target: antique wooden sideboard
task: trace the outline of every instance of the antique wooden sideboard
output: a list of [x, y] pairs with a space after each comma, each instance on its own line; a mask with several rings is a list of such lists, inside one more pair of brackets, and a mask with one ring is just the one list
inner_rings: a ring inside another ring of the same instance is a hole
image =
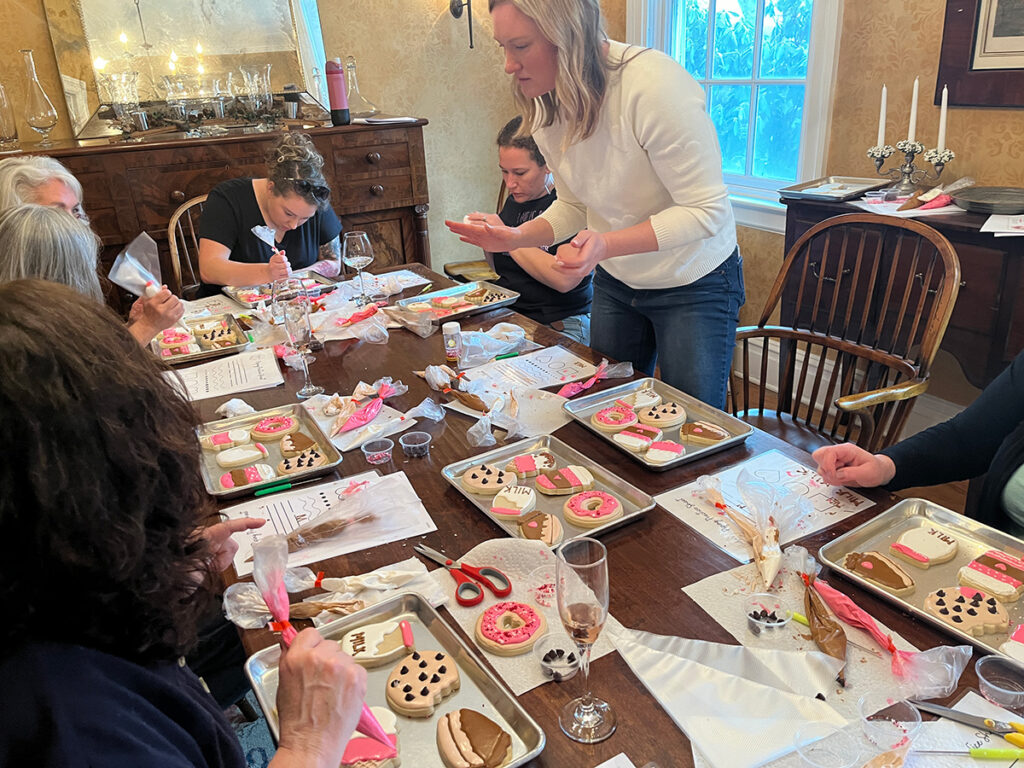
[[[1018, 301], [1024, 287], [1024, 242], [1018, 237], [997, 238], [979, 230], [987, 215], [965, 213], [927, 216], [918, 219], [942, 233], [956, 249], [961, 267], [961, 286], [954, 310], [941, 346], [956, 358], [970, 383], [981, 389], [1000, 373], [1024, 346], [1024, 301]], [[787, 251], [806, 230], [822, 220], [846, 213], [863, 212], [858, 208], [848, 204], [798, 200], [782, 200], [787, 206], [785, 245]]]
[[[104, 246], [104, 268], [139, 233], [146, 230], [161, 246], [165, 281], [171, 274], [166, 245], [168, 219], [181, 203], [205, 193], [221, 181], [239, 176], [265, 176], [265, 156], [280, 135], [279, 131], [197, 139], [152, 140], [139, 143], [109, 143], [105, 141], [57, 142], [46, 154], [59, 158], [81, 182], [84, 189], [84, 206]], [[414, 262], [430, 265], [427, 223], [428, 193], [422, 130], [426, 119], [414, 123], [316, 128], [307, 131], [325, 160], [325, 175], [332, 189], [332, 204], [347, 229], [367, 230], [374, 245], [377, 267]]]

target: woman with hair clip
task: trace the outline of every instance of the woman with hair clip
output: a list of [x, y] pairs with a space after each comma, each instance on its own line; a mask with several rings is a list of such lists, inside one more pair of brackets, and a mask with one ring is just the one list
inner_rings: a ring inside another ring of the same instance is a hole
[[464, 241], [494, 252], [533, 246], [545, 246], [572, 237], [554, 256], [556, 266], [567, 274], [583, 276], [595, 270], [590, 344], [599, 352], [630, 362], [649, 375], [658, 363], [663, 380], [716, 407], [723, 408], [739, 310], [744, 300], [742, 265], [736, 244], [735, 225], [721, 169], [721, 155], [713, 124], [705, 110], [703, 90], [676, 61], [659, 51], [629, 46], [607, 39], [598, 0], [489, 0], [495, 38], [505, 52], [505, 71], [513, 77], [513, 92], [523, 114], [523, 131], [531, 132], [554, 175], [559, 198], [541, 216], [515, 227], [449, 221], [445, 223]]
[[[204, 285], [200, 295], [213, 295], [220, 285], [255, 285], [287, 278], [291, 268], [308, 268], [321, 259], [337, 260], [340, 256], [339, 237], [343, 226], [330, 205], [330, 189], [323, 175], [324, 161], [307, 135], [286, 133], [267, 156], [267, 178], [239, 178], [220, 183], [208, 194], [199, 227], [199, 269]], [[252, 233], [252, 227], [262, 225], [275, 231], [278, 254]]]
[[[201, 479], [192, 408], [163, 377], [160, 362], [136, 344], [113, 313], [66, 286], [34, 280], [0, 284], [0, 441], [15, 448], [0, 466], [0, 591], [4, 596], [4, 620], [0, 629], [0, 765], [138, 767], [246, 766], [239, 742], [217, 704], [181, 658], [196, 642], [197, 621], [209, 603], [219, 571], [232, 562], [231, 533], [256, 524], [249, 519], [209, 524], [217, 515]], [[282, 654], [277, 702], [282, 735], [271, 767], [336, 768], [360, 716], [366, 683], [366, 672], [314, 629], [305, 629]], [[46, 305], [61, 307], [59, 312], [38, 311]]]

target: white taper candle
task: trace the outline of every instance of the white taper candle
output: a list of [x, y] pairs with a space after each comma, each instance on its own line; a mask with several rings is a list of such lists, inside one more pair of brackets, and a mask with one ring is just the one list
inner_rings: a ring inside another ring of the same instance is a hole
[[919, 78], [915, 78], [914, 82], [908, 132], [907, 140], [911, 142], [915, 141], [916, 135], [916, 127], [918, 107]]
[[946, 129], [948, 98], [948, 88], [944, 85], [941, 98], [940, 116], [939, 123], [937, 144], [937, 148], [940, 152], [945, 149]]
[[884, 83], [881, 92], [881, 99], [878, 125], [877, 146], [884, 146], [885, 140], [885, 126], [887, 114], [887, 89]]

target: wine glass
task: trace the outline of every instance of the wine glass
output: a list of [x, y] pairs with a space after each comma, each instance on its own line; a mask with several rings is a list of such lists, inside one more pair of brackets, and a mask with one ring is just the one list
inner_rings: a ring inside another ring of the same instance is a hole
[[360, 231], [352, 231], [344, 234], [342, 261], [348, 266], [356, 269], [359, 279], [360, 295], [355, 298], [356, 304], [360, 306], [369, 302], [369, 298], [366, 294], [363, 279], [362, 270], [374, 260], [373, 250], [366, 232]]
[[312, 384], [309, 374], [308, 365], [309, 361], [306, 354], [302, 351], [303, 341], [307, 336], [310, 327], [308, 317], [309, 307], [308, 302], [300, 298], [286, 303], [284, 308], [285, 326], [288, 341], [287, 346], [296, 353], [291, 357], [295, 357], [304, 374], [304, 385], [296, 394], [297, 398], [304, 399], [325, 392], [323, 387]]
[[567, 703], [560, 712], [559, 723], [564, 733], [572, 739], [582, 743], [596, 743], [611, 736], [617, 725], [615, 714], [608, 703], [591, 695], [589, 684], [589, 671], [591, 648], [596, 641], [607, 618], [609, 598], [606, 548], [596, 539], [581, 537], [565, 543], [559, 548], [556, 563], [556, 596], [559, 614], [565, 628], [578, 646], [585, 694]]

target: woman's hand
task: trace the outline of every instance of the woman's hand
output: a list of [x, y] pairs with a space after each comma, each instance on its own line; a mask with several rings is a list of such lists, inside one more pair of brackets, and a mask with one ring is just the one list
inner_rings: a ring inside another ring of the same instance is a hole
[[140, 297], [133, 303], [129, 315], [129, 324], [141, 323], [152, 330], [153, 334], [172, 326], [180, 320], [184, 313], [184, 306], [178, 297], [172, 293], [164, 284], [156, 293], [149, 297]]
[[286, 279], [291, 275], [291, 267], [284, 251], [276, 251], [269, 261], [267, 265], [269, 269], [267, 282], [273, 282]]
[[445, 223], [451, 231], [459, 236], [461, 241], [472, 244], [492, 253], [500, 253], [509, 251], [522, 245], [520, 241], [522, 231], [517, 227], [508, 227], [503, 224], [498, 216], [494, 214], [472, 213], [467, 216], [465, 222], [454, 222], [447, 219]]
[[818, 464], [818, 472], [827, 483], [834, 485], [844, 485], [854, 487], [874, 487], [886, 484], [892, 480], [896, 472], [896, 468], [892, 460], [884, 454], [873, 454], [851, 443], [822, 447], [811, 455]]
[[605, 238], [602, 234], [589, 230], [582, 230], [568, 243], [561, 246], [557, 249], [555, 266], [567, 274], [581, 278], [591, 273], [595, 269], [596, 264], [609, 256]]
[[234, 533], [260, 528], [265, 524], [266, 520], [258, 518], [244, 517], [235, 519], [229, 519], [207, 526], [201, 530], [200, 535], [208, 541], [211, 570], [217, 573], [229, 568], [238, 549], [238, 544], [231, 538]]
[[316, 629], [308, 628], [298, 634], [289, 648], [283, 651], [280, 663], [277, 699], [280, 727], [279, 749], [270, 765], [279, 768], [290, 766], [337, 768], [350, 738], [360, 718], [366, 691], [366, 671], [341, 650], [338, 643], [324, 639]]

